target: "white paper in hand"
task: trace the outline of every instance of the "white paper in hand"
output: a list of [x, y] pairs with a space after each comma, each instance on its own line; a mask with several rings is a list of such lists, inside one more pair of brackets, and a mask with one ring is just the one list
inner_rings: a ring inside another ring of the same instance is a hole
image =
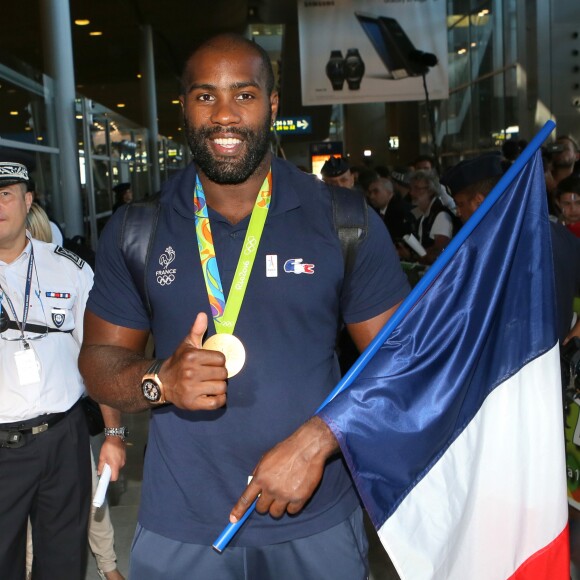
[[109, 465], [105, 464], [100, 477], [98, 485], [93, 498], [93, 507], [100, 508], [104, 502], [106, 494], [107, 489], [110, 481], [111, 475], [111, 469]]
[[415, 251], [418, 255], [422, 257], [426, 255], [426, 251], [425, 249], [413, 234], [408, 234], [403, 236], [403, 239], [411, 249]]

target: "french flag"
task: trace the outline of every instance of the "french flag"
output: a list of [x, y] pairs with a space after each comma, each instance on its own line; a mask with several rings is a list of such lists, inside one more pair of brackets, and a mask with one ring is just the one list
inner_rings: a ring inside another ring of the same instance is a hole
[[324, 403], [318, 413], [336, 435], [362, 500], [402, 580], [465, 579], [569, 580], [570, 575], [562, 401], [549, 224], [541, 156], [537, 149], [545, 137], [539, 137], [523, 168], [511, 168], [443, 254], [448, 256], [431, 267], [410, 306], [401, 315], [386, 340], [382, 341], [348, 388]]

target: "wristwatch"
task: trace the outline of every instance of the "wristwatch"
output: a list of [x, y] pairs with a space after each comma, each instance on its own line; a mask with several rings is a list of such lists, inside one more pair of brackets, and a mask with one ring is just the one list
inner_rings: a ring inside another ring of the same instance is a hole
[[165, 360], [159, 360], [155, 360], [142, 379], [142, 390], [144, 398], [149, 402], [156, 405], [166, 403], [165, 399], [162, 382], [157, 374]]
[[127, 439], [129, 435], [129, 430], [125, 425], [120, 427], [105, 427], [104, 432], [105, 436], [110, 436], [119, 437], [123, 442]]

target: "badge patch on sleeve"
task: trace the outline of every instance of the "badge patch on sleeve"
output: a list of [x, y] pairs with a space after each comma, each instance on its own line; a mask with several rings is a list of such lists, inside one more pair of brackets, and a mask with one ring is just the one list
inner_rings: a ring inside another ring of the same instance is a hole
[[82, 269], [85, 263], [85, 261], [73, 252], [67, 249], [60, 246], [56, 246], [54, 252], [57, 254], [67, 258], [73, 262], [79, 269]]

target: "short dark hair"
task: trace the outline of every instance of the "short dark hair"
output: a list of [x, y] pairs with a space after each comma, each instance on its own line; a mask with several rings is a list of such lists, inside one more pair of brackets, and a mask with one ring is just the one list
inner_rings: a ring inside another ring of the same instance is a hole
[[376, 170], [370, 169], [366, 169], [360, 172], [358, 182], [364, 191], [367, 191], [371, 184], [381, 178], [381, 176]]
[[573, 174], [561, 180], [558, 184], [556, 190], [556, 196], [560, 196], [566, 193], [573, 193], [580, 194], [580, 176]]
[[424, 155], [419, 155], [415, 160], [413, 164], [414, 165], [419, 162], [428, 161], [434, 169], [435, 166], [435, 161], [434, 157], [429, 155], [423, 154]]
[[270, 57], [264, 48], [254, 41], [250, 40], [239, 34], [233, 33], [220, 33], [205, 40], [195, 46], [186, 59], [182, 69], [181, 82], [181, 94], [185, 94], [187, 89], [185, 78], [188, 64], [192, 57], [200, 50], [204, 48], [213, 46], [219, 40], [226, 40], [233, 46], [235, 45], [248, 47], [256, 53], [260, 58], [262, 64], [262, 68], [265, 78], [267, 95], [270, 96], [274, 90], [275, 86], [275, 78]]
[[506, 159], [513, 161], [518, 157], [521, 151], [520, 144], [516, 141], [512, 139], [507, 139], [509, 140], [504, 141], [501, 148], [503, 154]]
[[500, 175], [494, 176], [482, 179], [467, 186], [454, 194], [457, 195], [464, 195], [470, 198], [478, 194], [482, 194], [485, 198], [488, 195], [501, 179]]

